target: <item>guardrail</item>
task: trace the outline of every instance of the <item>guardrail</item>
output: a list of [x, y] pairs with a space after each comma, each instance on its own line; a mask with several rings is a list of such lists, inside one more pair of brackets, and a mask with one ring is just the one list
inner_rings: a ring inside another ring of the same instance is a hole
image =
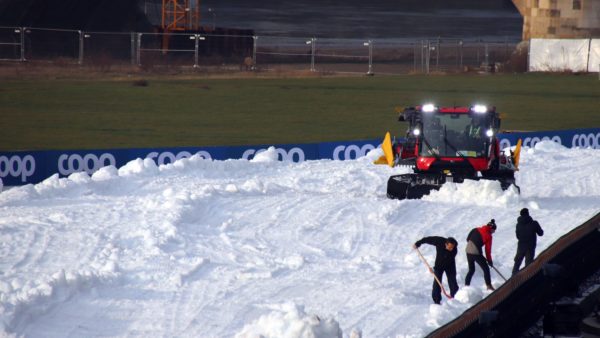
[[[15, 186], [41, 182], [48, 177], [56, 173], [64, 177], [76, 172], [86, 171], [90, 175], [102, 167], [110, 165], [119, 167], [136, 158], [153, 158], [158, 165], [171, 163], [178, 159], [190, 157], [196, 154], [206, 159], [222, 160], [231, 159], [252, 159], [254, 155], [267, 149], [270, 145], [256, 145], [254, 146], [220, 147], [197, 147], [93, 150], [37, 151], [0, 152], [0, 178], [5, 186]], [[329, 159], [338, 160], [349, 160], [364, 156], [371, 150], [379, 147], [381, 139], [339, 142], [332, 142], [308, 144], [283, 144], [275, 145], [281, 161], [301, 162], [307, 160]], [[523, 139], [523, 146], [530, 147], [543, 140], [551, 140], [561, 144], [566, 147], [588, 147], [600, 149], [600, 128], [591, 128], [559, 131], [524, 132], [503, 133], [499, 134], [501, 148], [506, 148], [516, 144], [519, 138]]]

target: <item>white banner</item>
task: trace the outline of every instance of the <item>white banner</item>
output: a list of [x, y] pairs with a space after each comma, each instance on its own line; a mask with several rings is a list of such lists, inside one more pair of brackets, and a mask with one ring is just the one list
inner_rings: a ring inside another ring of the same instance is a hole
[[587, 72], [591, 39], [530, 39], [529, 67], [529, 71], [543, 71], [560, 72], [564, 71], [583, 72]]
[[589, 72], [600, 72], [600, 39], [592, 39], [591, 46], [590, 44], [589, 63]]

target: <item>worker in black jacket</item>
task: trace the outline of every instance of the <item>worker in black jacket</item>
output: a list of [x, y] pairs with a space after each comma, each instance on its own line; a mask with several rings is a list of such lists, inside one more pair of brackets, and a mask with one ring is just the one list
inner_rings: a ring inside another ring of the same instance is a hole
[[525, 259], [525, 266], [529, 265], [533, 260], [535, 253], [536, 244], [537, 240], [537, 236], [543, 236], [543, 231], [539, 223], [532, 219], [527, 208], [523, 208], [520, 212], [520, 215], [517, 220], [516, 231], [516, 235], [518, 242], [517, 252], [514, 261], [514, 266], [511, 274], [514, 275], [518, 272], [524, 257]]
[[[452, 237], [447, 238], [436, 236], [429, 237], [425, 237], [415, 243], [413, 247], [417, 248], [422, 244], [429, 244], [436, 247], [436, 255], [435, 262], [432, 273], [436, 276], [441, 283], [443, 274], [445, 273], [450, 289], [450, 294], [453, 298], [459, 288], [456, 278], [456, 268], [455, 259], [457, 252], [457, 241]], [[440, 304], [441, 300], [441, 287], [434, 278], [432, 292], [432, 298], [435, 304]]]

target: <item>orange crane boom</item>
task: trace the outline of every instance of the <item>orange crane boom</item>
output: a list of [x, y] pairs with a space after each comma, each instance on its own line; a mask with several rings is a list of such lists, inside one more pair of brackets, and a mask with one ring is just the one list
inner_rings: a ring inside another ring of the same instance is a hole
[[200, 26], [200, 0], [162, 0], [162, 18], [161, 27], [164, 32], [169, 32], [191, 30], [198, 30]]

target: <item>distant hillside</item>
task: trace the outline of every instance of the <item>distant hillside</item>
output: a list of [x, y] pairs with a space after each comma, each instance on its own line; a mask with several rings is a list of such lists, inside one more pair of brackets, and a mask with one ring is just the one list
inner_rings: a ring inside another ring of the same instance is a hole
[[137, 0], [1, 0], [0, 5], [0, 26], [21, 26], [70, 29], [81, 29], [91, 31], [129, 31], [136, 30], [146, 31], [151, 30], [151, 26], [144, 15], [137, 6]]

